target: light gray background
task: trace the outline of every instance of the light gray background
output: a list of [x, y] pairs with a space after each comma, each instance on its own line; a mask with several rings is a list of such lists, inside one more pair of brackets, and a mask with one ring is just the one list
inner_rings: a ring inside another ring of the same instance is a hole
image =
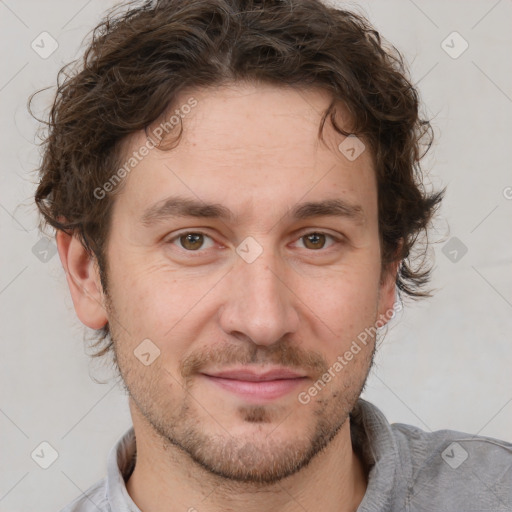
[[[432, 238], [439, 241], [434, 250], [436, 266], [433, 285], [438, 289], [433, 299], [411, 305], [397, 318], [382, 345], [364, 396], [380, 407], [392, 422], [412, 423], [426, 430], [449, 428], [512, 441], [511, 331], [512, 295], [511, 254], [512, 177], [510, 159], [512, 135], [512, 70], [510, 66], [512, 1], [358, 1], [356, 9], [366, 13], [382, 34], [404, 53], [435, 125], [437, 141], [426, 163], [431, 170], [430, 181], [436, 187], [447, 185], [449, 190]], [[1, 358], [1, 386], [0, 413], [1, 444], [0, 511], [58, 510], [104, 475], [107, 454], [115, 440], [131, 425], [125, 395], [112, 383], [97, 385], [90, 376], [105, 377], [105, 371], [89, 362], [83, 348], [84, 327], [76, 320], [58, 254], [44, 263], [31, 251], [40, 238], [32, 198], [39, 155], [33, 139], [36, 125], [26, 112], [26, 99], [34, 90], [54, 84], [58, 68], [78, 55], [81, 40], [112, 1], [40, 1], [0, 0], [1, 55], [0, 96], [2, 112], [1, 125], [0, 222], [2, 245], [0, 266]], [[45, 471], [31, 459], [32, 451], [45, 440], [58, 451], [58, 459]], [[455, 60], [441, 48], [441, 42], [455, 30], [469, 43], [469, 48]], [[45, 30], [58, 41], [59, 47], [48, 59], [42, 59], [30, 45]], [[466, 254], [453, 263], [441, 250], [456, 235], [468, 249]]]

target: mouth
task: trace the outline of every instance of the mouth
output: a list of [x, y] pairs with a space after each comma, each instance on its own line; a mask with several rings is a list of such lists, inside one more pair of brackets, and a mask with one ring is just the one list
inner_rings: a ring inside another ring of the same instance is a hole
[[246, 367], [236, 369], [218, 372], [203, 372], [201, 375], [206, 378], [209, 382], [228, 392], [235, 394], [249, 402], [258, 403], [274, 400], [289, 394], [299, 386], [304, 384], [308, 377], [298, 372], [285, 368], [276, 368], [265, 371], [257, 371], [249, 369]]

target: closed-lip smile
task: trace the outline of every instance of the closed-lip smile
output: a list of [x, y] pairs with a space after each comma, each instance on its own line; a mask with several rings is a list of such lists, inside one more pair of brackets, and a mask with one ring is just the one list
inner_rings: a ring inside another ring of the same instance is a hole
[[233, 393], [243, 398], [248, 401], [261, 403], [279, 398], [291, 392], [299, 384], [309, 377], [303, 373], [283, 367], [277, 367], [269, 369], [260, 369], [245, 367], [240, 367], [227, 370], [209, 372], [205, 371], [200, 373], [210, 381], [224, 389]]

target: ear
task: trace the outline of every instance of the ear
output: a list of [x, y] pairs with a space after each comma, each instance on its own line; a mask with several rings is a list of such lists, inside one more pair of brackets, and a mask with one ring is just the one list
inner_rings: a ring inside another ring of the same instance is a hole
[[56, 237], [57, 246], [61, 262], [66, 273], [67, 280], [76, 313], [81, 322], [90, 328], [98, 330], [105, 326], [108, 320], [104, 303], [104, 298], [96, 258], [92, 257], [77, 237], [58, 230]]
[[395, 311], [394, 307], [396, 300], [396, 280], [401, 260], [399, 256], [401, 253], [402, 242], [401, 241], [395, 254], [397, 255], [396, 259], [389, 263], [383, 271], [379, 291], [378, 320], [382, 326], [388, 323]]

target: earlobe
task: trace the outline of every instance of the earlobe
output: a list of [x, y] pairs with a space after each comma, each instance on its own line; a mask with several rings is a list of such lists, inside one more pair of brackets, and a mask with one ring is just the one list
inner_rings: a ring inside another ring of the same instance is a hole
[[104, 303], [104, 296], [97, 266], [96, 258], [92, 257], [77, 237], [58, 230], [56, 237], [58, 252], [64, 269], [76, 313], [81, 322], [90, 328], [98, 330], [105, 326], [108, 320]]

